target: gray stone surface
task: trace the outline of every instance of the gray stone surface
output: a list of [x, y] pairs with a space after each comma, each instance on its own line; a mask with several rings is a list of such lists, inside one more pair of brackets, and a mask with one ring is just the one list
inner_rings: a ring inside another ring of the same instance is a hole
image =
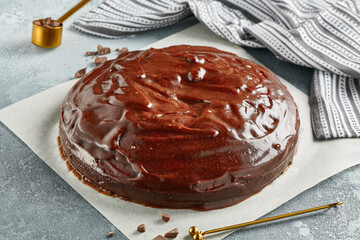
[[[126, 239], [116, 228], [56, 174], [20, 140], [0, 122], [0, 239], [107, 239], [106, 235], [110, 230], [115, 232], [113, 239]], [[131, 50], [139, 49], [160, 39], [194, 24], [198, 22], [193, 18], [189, 18], [174, 26], [116, 40], [104, 39], [87, 35], [73, 30], [70, 26], [76, 15], [65, 21], [62, 45], [55, 49], [42, 49], [31, 44], [31, 20], [50, 16], [57, 18], [74, 4], [74, 0], [50, 1], [40, 1], [2, 0], [0, 6], [0, 109], [70, 79], [77, 70], [86, 66], [89, 70], [93, 67], [92, 58], [83, 56], [86, 51], [95, 50], [98, 44], [115, 48], [127, 47]], [[271, 216], [340, 200], [346, 203], [340, 207], [323, 212], [276, 223], [242, 229], [227, 237], [228, 240], [239, 239], [360, 239], [360, 166], [355, 166], [326, 180], [289, 201], [267, 215]], [[247, 49], [248, 52], [279, 75], [287, 79], [308, 95], [312, 70], [279, 61], [268, 51], [263, 49]], [[98, 0], [90, 3], [80, 11], [87, 11], [102, 2]], [[216, 236], [207, 239], [217, 239]]]

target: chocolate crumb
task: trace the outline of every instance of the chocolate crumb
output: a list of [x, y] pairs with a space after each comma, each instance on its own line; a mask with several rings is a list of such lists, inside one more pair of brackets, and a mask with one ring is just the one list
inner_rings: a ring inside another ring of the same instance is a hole
[[120, 50], [121, 55], [122, 54], [123, 54], [128, 52], [128, 48], [124, 47]]
[[110, 53], [111, 52], [110, 48], [106, 47], [101, 46], [103, 45], [99, 45], [97, 46], [98, 54], [101, 55], [105, 55]]
[[160, 235], [159, 235], [154, 238], [152, 239], [155, 240], [166, 240], [166, 238]]
[[56, 21], [52, 21], [50, 24], [51, 27], [57, 27], [61, 25], [62, 24]]
[[146, 231], [146, 227], [145, 224], [141, 224], [137, 227], [137, 231], [140, 232], [145, 232]]
[[84, 68], [79, 70], [75, 73], [74, 77], [75, 75], [75, 78], [79, 78], [85, 75], [86, 73], [86, 68]]
[[120, 49], [118, 48], [114, 50], [117, 51], [118, 51], [120, 55], [121, 54], [124, 54], [128, 52], [128, 48], [124, 47]]
[[110, 237], [112, 237], [116, 234], [113, 232], [109, 232], [107, 236]]
[[42, 20], [42, 25], [44, 26], [48, 26], [51, 22], [51, 17], [48, 17]]
[[34, 25], [35, 24], [39, 26], [42, 26], [41, 22], [39, 21], [34, 21]]
[[94, 61], [94, 63], [97, 67], [98, 66], [102, 64], [106, 61], [107, 61], [107, 57], [96, 57]]
[[174, 229], [164, 234], [166, 235], [163, 235], [167, 238], [176, 238], [179, 232], [177, 228]]
[[92, 51], [88, 51], [84, 54], [87, 56], [92, 56], [97, 55], [98, 52], [97, 51], [91, 52]]
[[164, 222], [168, 222], [170, 220], [171, 216], [170, 215], [166, 213], [162, 213], [161, 218]]

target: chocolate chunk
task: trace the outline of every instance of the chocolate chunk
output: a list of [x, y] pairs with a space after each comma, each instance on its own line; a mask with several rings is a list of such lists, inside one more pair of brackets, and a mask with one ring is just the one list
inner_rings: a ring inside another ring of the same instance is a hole
[[42, 26], [41, 22], [37, 20], [38, 21], [34, 21], [34, 25], [35, 24], [39, 26]]
[[61, 25], [62, 24], [56, 21], [52, 21], [50, 24], [51, 27], [57, 27]]
[[45, 17], [45, 25], [49, 25], [51, 22], [51, 17], [47, 17], [46, 19]]
[[97, 47], [98, 51], [98, 54], [101, 55], [109, 54], [111, 52], [110, 48], [101, 46], [102, 45], [98, 45]]
[[145, 232], [146, 230], [146, 226], [143, 224], [141, 224], [137, 227], [137, 231], [140, 232]]
[[174, 229], [164, 234], [166, 235], [163, 235], [167, 238], [176, 238], [179, 232], [177, 228]]
[[166, 213], [162, 213], [161, 217], [164, 222], [168, 222], [170, 220], [171, 216], [170, 215]]
[[84, 54], [87, 56], [93, 56], [97, 54], [97, 52], [92, 52], [88, 51]]
[[128, 48], [124, 47], [120, 49], [118, 48], [114, 50], [117, 51], [120, 53], [118, 54], [123, 54], [128, 52]]
[[41, 26], [43, 26], [47, 28], [56, 27], [60, 26], [62, 24], [60, 23], [55, 20], [53, 20], [49, 17], [47, 18], [35, 21], [34, 20], [34, 24]]
[[51, 22], [51, 17], [48, 17], [42, 20], [42, 25], [44, 26], [48, 26]]
[[79, 70], [75, 73], [74, 77], [75, 75], [75, 78], [79, 78], [85, 75], [86, 73], [86, 68], [84, 68]]
[[94, 61], [95, 65], [98, 66], [102, 64], [106, 61], [107, 61], [107, 57], [96, 57]]
[[166, 238], [160, 235], [159, 235], [154, 238], [152, 239], [155, 240], [166, 240]]
[[128, 52], [128, 48], [124, 47], [120, 50], [120, 54], [123, 54]]
[[112, 237], [116, 234], [114, 232], [110, 232], [106, 235], [109, 237]]
[[84, 54], [87, 56], [92, 56], [97, 55], [98, 52], [96, 51], [94, 52], [88, 51]]

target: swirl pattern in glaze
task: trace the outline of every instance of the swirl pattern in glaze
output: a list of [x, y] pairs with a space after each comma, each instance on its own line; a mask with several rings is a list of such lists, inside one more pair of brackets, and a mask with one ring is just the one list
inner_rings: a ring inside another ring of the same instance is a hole
[[282, 173], [292, 160], [298, 136], [299, 120], [297, 108], [289, 92], [274, 74], [267, 69], [251, 61], [239, 57], [234, 54], [209, 47], [181, 45], [160, 49], [153, 49], [123, 53], [113, 60], [108, 61], [79, 80], [69, 92], [62, 105], [60, 119], [60, 139], [64, 153], [77, 171], [95, 185], [129, 200], [155, 207], [187, 208], [206, 210], [224, 207], [234, 204], [258, 192]]

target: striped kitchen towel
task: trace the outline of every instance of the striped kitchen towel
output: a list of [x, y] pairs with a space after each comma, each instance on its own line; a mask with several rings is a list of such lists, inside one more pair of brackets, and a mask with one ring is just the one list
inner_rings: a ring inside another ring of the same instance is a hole
[[74, 27], [85, 32], [105, 37], [116, 38], [132, 33], [154, 29], [171, 25], [192, 14], [193, 14], [210, 29], [218, 35], [236, 44], [251, 47], [265, 47], [272, 51], [279, 59], [315, 69], [310, 97], [312, 122], [315, 135], [318, 139], [324, 139], [344, 137], [360, 137], [360, 1], [354, 0], [211, 0], [106, 0], [103, 4], [81, 17], [73, 23]]

